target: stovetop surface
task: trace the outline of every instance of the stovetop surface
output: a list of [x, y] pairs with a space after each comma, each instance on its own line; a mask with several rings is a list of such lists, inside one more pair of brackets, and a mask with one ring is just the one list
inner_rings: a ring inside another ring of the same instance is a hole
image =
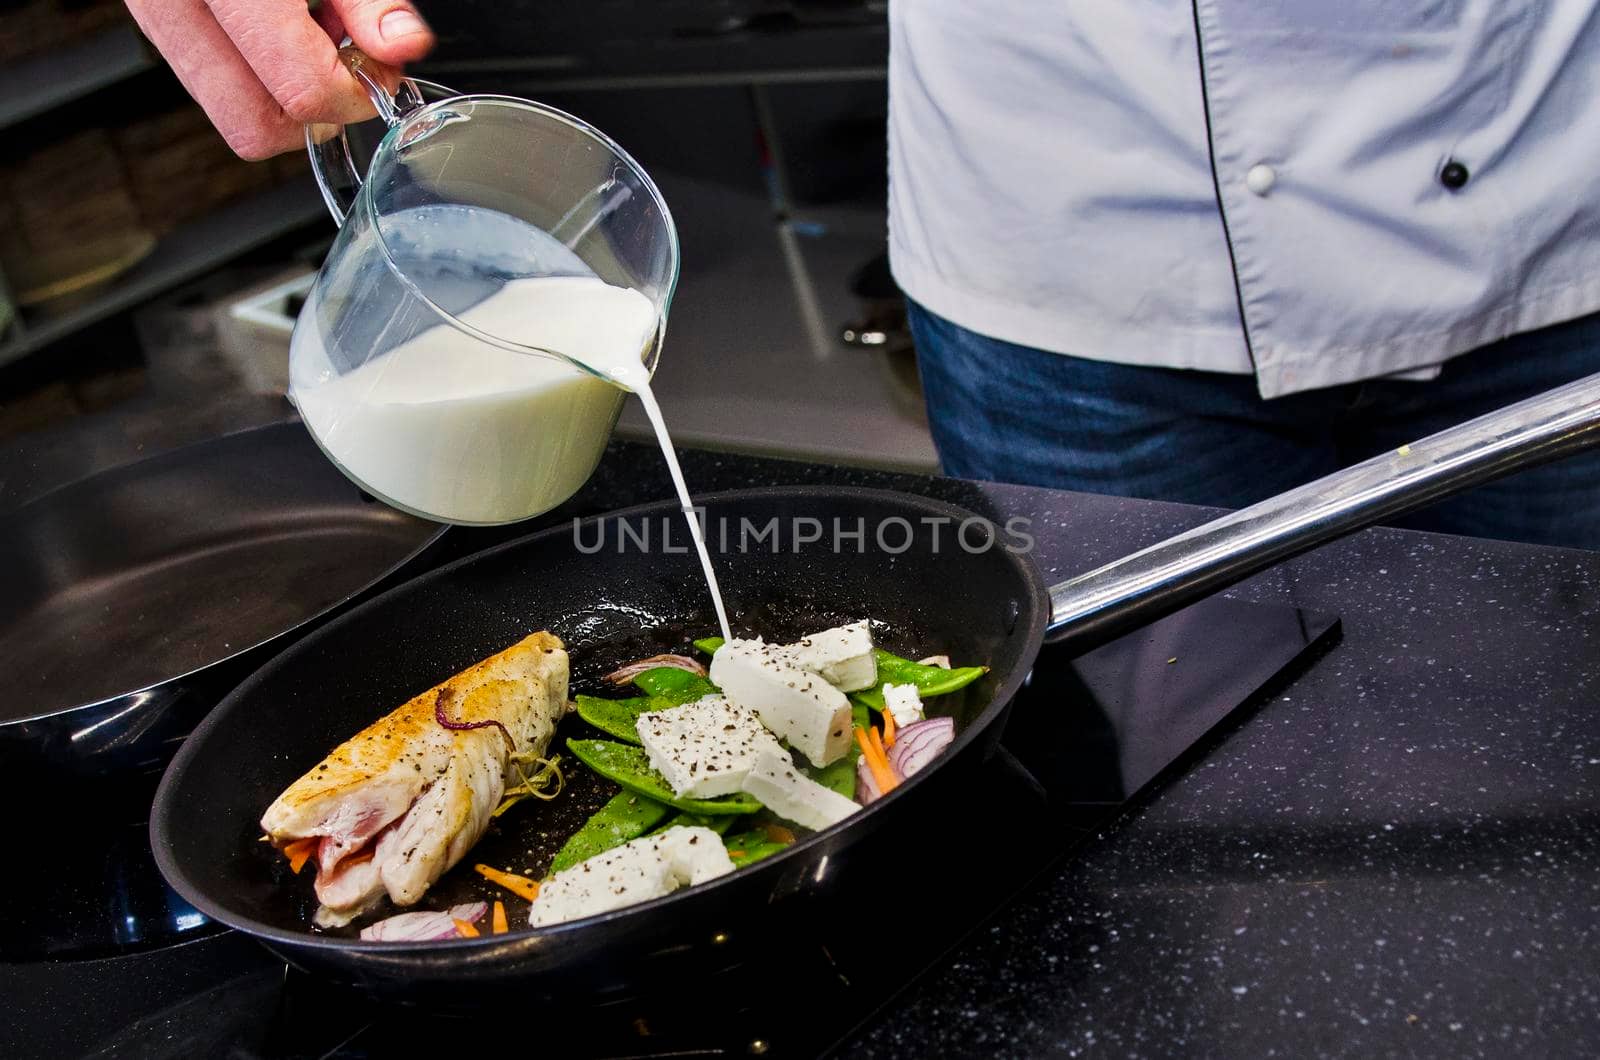
[[1004, 742], [970, 792], [952, 793], [922, 811], [928, 826], [886, 842], [877, 859], [873, 892], [853, 892], [845, 905], [817, 905], [782, 927], [783, 936], [745, 941], [738, 963], [711, 979], [680, 983], [582, 1010], [510, 1013], [501, 999], [471, 1017], [447, 1016], [375, 1003], [289, 968], [251, 940], [209, 922], [164, 886], [151, 862], [142, 824], [154, 778], [138, 778], [113, 790], [84, 789], [67, 822], [43, 829], [30, 848], [57, 886], [41, 889], [38, 876], [14, 873], [6, 884], [11, 915], [0, 921], [0, 986], [14, 1011], [0, 1031], [0, 1054], [285, 1057], [365, 1057], [502, 1042], [575, 1057], [765, 1055], [804, 1056], [823, 1052], [880, 1009], [960, 939], [972, 937], [1016, 894], [1169, 772], [1190, 762], [1241, 707], [1262, 701], [1287, 668], [1298, 669], [1337, 633], [1335, 618], [1216, 597], [1076, 659], [1047, 646], [1011, 713]]

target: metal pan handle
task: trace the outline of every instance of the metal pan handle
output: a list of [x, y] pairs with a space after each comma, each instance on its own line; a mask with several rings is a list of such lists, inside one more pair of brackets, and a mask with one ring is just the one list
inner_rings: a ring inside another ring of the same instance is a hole
[[1355, 465], [1223, 517], [1052, 587], [1047, 641], [1071, 639], [1097, 643], [1155, 619], [1313, 547], [1490, 480], [1600, 444], [1600, 377], [1598, 373]]

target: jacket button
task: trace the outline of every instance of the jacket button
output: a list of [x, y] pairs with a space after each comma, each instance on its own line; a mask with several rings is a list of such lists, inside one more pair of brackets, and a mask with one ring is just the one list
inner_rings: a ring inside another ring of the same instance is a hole
[[1439, 180], [1447, 188], [1453, 191], [1458, 190], [1466, 185], [1470, 177], [1470, 173], [1467, 167], [1458, 161], [1452, 159], [1446, 162], [1439, 174]]
[[1266, 196], [1276, 183], [1276, 172], [1271, 166], [1264, 164], [1258, 164], [1251, 167], [1246, 175], [1246, 187], [1254, 194], [1258, 196]]

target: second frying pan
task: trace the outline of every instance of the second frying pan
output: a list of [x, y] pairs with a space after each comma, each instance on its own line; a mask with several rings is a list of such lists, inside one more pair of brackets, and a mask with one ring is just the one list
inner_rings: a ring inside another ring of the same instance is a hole
[[200, 715], [265, 656], [262, 646], [341, 605], [406, 565], [444, 532], [444, 527], [389, 510], [364, 495], [329, 464], [298, 422], [284, 422], [201, 442], [98, 474], [56, 490], [0, 518], [0, 554], [6, 557], [0, 601], [0, 653], [8, 681], [0, 712], [0, 784], [18, 781], [21, 775], [98, 776], [161, 764]]

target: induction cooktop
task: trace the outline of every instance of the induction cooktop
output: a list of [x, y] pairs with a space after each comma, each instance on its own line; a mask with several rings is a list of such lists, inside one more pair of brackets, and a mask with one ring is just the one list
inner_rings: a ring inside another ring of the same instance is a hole
[[562, 1057], [810, 1056], [826, 1052], [988, 919], [1003, 916], [1008, 901], [1205, 750], [1295, 671], [1310, 663], [1338, 638], [1336, 617], [1213, 597], [1082, 656], [1046, 646], [1010, 713], [1003, 741], [969, 790], [946, 793], [919, 813], [920, 824], [879, 842], [866, 878], [878, 885], [808, 909], [712, 979], [663, 983], [647, 992], [555, 1012], [511, 1011], [501, 998], [469, 1017], [379, 1004], [290, 968], [251, 940], [206, 919], [171, 891], [156, 872], [144, 832], [154, 775], [53, 795], [53, 809], [39, 811], [22, 850], [29, 871], [1, 873], [8, 912], [0, 921], [0, 987], [12, 1017], [0, 1023], [0, 1055], [11, 1057], [101, 1054], [161, 1057], [361, 1057], [506, 1048]]

